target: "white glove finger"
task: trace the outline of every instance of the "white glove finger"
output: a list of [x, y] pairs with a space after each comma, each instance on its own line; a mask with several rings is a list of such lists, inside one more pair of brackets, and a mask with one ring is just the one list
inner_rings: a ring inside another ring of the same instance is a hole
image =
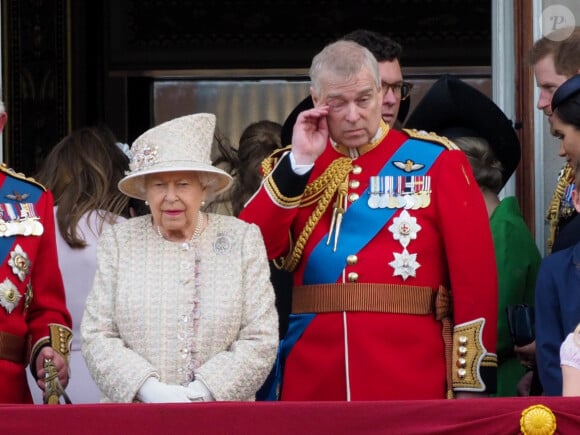
[[204, 383], [199, 380], [196, 380], [188, 384], [187, 391], [188, 389], [188, 395], [192, 401], [213, 401], [214, 399], [211, 393]]
[[167, 397], [169, 403], [186, 403], [190, 402], [190, 398], [188, 396], [188, 389], [182, 386], [174, 385], [169, 385]]

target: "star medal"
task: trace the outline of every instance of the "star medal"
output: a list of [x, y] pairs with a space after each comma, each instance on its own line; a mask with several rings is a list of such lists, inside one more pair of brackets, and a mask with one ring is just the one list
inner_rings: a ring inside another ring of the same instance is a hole
[[0, 285], [0, 305], [10, 314], [18, 304], [21, 296], [16, 287], [7, 277]]
[[10, 258], [7, 264], [12, 268], [12, 272], [17, 275], [22, 283], [29, 272], [31, 263], [26, 253], [22, 250], [21, 246], [17, 244], [14, 250], [10, 254]]
[[405, 249], [400, 253], [394, 253], [394, 260], [389, 263], [390, 266], [394, 268], [393, 276], [401, 276], [404, 281], [410, 276], [415, 277], [416, 275], [416, 270], [421, 266], [416, 260], [417, 254], [411, 254]]
[[393, 235], [394, 239], [399, 241], [404, 248], [405, 248], [409, 245], [410, 241], [416, 239], [418, 231], [420, 231], [422, 227], [417, 223], [417, 219], [413, 217], [404, 209], [400, 214], [400, 215], [394, 218], [389, 230]]

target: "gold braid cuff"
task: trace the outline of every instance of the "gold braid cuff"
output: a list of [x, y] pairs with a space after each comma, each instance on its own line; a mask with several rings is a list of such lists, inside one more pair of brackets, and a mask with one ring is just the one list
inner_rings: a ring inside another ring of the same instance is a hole
[[276, 150], [261, 162], [261, 168], [263, 179], [265, 179], [264, 185], [266, 190], [270, 196], [276, 203], [282, 207], [287, 208], [297, 207], [300, 203], [302, 195], [292, 197], [288, 197], [282, 194], [274, 181], [270, 176], [276, 166], [285, 153], [291, 149], [291, 145], [284, 148]]
[[65, 326], [58, 324], [49, 324], [50, 333], [50, 337], [51, 347], [65, 357], [68, 362], [70, 355], [70, 347], [73, 336], [72, 330]]
[[549, 224], [549, 234], [547, 244], [548, 253], [552, 251], [553, 244], [557, 235], [558, 227], [561, 216], [560, 215], [560, 210], [563, 197], [567, 187], [574, 182], [574, 170], [567, 162], [562, 169], [561, 174], [558, 179], [556, 187], [549, 205], [546, 211], [546, 218]]
[[300, 202], [300, 207], [306, 207], [316, 202], [316, 206], [313, 212], [309, 217], [296, 242], [292, 247], [291, 252], [284, 261], [283, 268], [288, 271], [293, 272], [296, 268], [302, 256], [306, 244], [315, 227], [324, 214], [332, 199], [348, 176], [352, 169], [352, 159], [344, 157], [334, 160], [328, 167], [323, 174], [307, 186]]
[[31, 352], [31, 367], [34, 367], [35, 360], [40, 350], [46, 346], [50, 346], [57, 352], [64, 356], [68, 362], [70, 354], [70, 345], [72, 340], [73, 334], [71, 329], [63, 325], [57, 324], [49, 324], [49, 336], [41, 339], [35, 344]]
[[301, 201], [302, 195], [291, 197], [286, 196], [281, 193], [272, 176], [270, 176], [265, 180], [264, 187], [274, 202], [278, 205], [284, 208], [293, 208], [299, 206]]
[[483, 345], [482, 336], [485, 320], [480, 318], [454, 327], [453, 334], [452, 375], [453, 391], [461, 391], [482, 392], [486, 390], [486, 386], [481, 375], [481, 367], [497, 367], [497, 356], [493, 354], [489, 354]]

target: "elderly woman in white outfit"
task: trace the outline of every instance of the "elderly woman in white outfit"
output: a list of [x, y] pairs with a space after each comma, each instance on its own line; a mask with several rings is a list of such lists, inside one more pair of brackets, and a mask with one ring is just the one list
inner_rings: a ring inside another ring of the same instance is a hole
[[130, 173], [119, 182], [119, 189], [129, 196], [147, 200], [152, 214], [135, 218], [104, 230], [97, 248], [97, 270], [93, 287], [89, 295], [81, 327], [82, 350], [93, 378], [105, 396], [104, 401], [123, 402], [168, 402], [252, 400], [271, 369], [277, 349], [277, 317], [264, 244], [259, 229], [233, 217], [202, 213], [200, 209], [205, 201], [229, 187], [231, 176], [210, 164], [210, 152], [215, 126], [215, 116], [211, 114], [194, 114], [169, 121], [146, 132], [133, 143]]

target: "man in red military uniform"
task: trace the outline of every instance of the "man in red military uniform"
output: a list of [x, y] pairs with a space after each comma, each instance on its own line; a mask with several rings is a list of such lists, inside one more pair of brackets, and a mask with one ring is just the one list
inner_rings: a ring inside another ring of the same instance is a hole
[[290, 150], [263, 163], [267, 175], [261, 187], [239, 217], [260, 226], [271, 259], [285, 256], [283, 267], [294, 272], [291, 319], [286, 337], [282, 340], [276, 372], [282, 383], [277, 388], [282, 400], [374, 400], [467, 397], [495, 392], [497, 296], [497, 274], [492, 240], [485, 206], [464, 154], [446, 139], [420, 132], [393, 130], [381, 120], [382, 89], [376, 61], [369, 51], [351, 41], [339, 41], [327, 46], [314, 58], [310, 71], [314, 108], [301, 113], [297, 118]]
[[[68, 369], [67, 358], [71, 334], [71, 317], [66, 307], [63, 285], [57, 261], [56, 242], [54, 231], [53, 202], [51, 193], [33, 180], [10, 170], [3, 163], [0, 167], [0, 255], [2, 259], [0, 273], [0, 403], [33, 403], [24, 370], [29, 362], [32, 373], [41, 380], [40, 387], [44, 388], [44, 360], [51, 360], [56, 368], [61, 386], [66, 386], [68, 379]], [[0, 132], [6, 123], [6, 113], [0, 101]]]

